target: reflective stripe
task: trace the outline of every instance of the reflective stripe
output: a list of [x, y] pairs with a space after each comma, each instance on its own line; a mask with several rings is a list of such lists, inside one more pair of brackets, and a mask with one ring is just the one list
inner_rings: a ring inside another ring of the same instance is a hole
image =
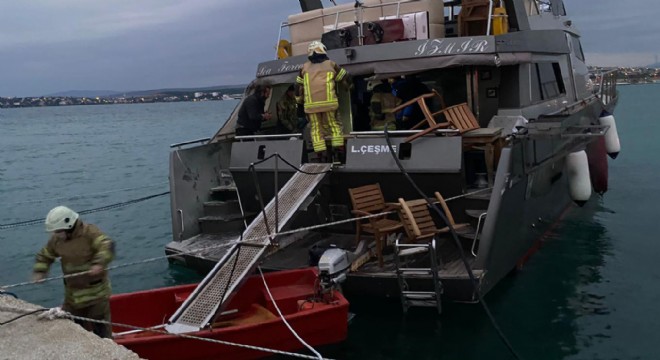
[[345, 70], [346, 69], [341, 68], [336, 77], [336, 81], [341, 81], [347, 73]]
[[304, 87], [305, 105], [310, 104], [311, 104], [312, 100], [310, 82], [310, 77], [308, 73], [304, 73]]
[[342, 134], [343, 132], [336, 117], [335, 112], [327, 112], [327, 118], [328, 124], [331, 130], [331, 142], [333, 147], [343, 146], [344, 144], [343, 138]]
[[65, 286], [65, 297], [67, 302], [73, 305], [80, 305], [94, 301], [111, 295], [111, 286], [109, 280], [105, 280], [98, 284], [91, 286], [87, 288], [77, 289], [73, 289]]
[[34, 264], [33, 271], [38, 272], [47, 272], [49, 269], [49, 264], [47, 264], [42, 262], [38, 262]]
[[332, 77], [333, 73], [331, 72], [327, 72], [326, 75], [326, 98], [329, 102], [330, 101], [333, 99], [332, 94], [332, 87], [331, 89]]
[[64, 274], [69, 274], [87, 271], [91, 268], [91, 264], [90, 263], [86, 263], [79, 265], [74, 265], [68, 262], [63, 262], [62, 265], [62, 269]]
[[308, 114], [311, 128], [312, 144], [315, 152], [321, 152], [326, 150], [326, 146], [325, 141], [321, 133], [320, 115], [321, 116], [323, 115], [319, 113], [312, 113]]
[[304, 81], [302, 77], [298, 76], [296, 78], [296, 82], [299, 84], [304, 84]]
[[51, 254], [47, 247], [43, 247], [40, 253], [40, 255], [41, 255], [51, 259], [54, 260], [56, 259], [56, 256], [53, 254]]
[[96, 253], [92, 262], [96, 264], [105, 265], [113, 259], [114, 255], [111, 240], [105, 235], [101, 235], [93, 239], [92, 246]]

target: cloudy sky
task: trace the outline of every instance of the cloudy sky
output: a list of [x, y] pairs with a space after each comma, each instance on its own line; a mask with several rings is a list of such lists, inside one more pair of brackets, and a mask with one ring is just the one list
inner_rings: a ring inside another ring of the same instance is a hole
[[[257, 63], [273, 57], [279, 23], [289, 14], [299, 10], [299, 2], [295, 0], [119, 0], [100, 1], [80, 0], [40, 0], [18, 1], [2, 0], [0, 19], [0, 96], [36, 96], [68, 90], [111, 90], [122, 91], [176, 87], [198, 87], [247, 83], [254, 75]], [[578, 28], [583, 31], [583, 46], [590, 62], [596, 65], [619, 65], [642, 66], [655, 62], [655, 54], [660, 52], [660, 4], [655, 0], [565, 0], [566, 6]], [[323, 0], [325, 7], [330, 3]]]

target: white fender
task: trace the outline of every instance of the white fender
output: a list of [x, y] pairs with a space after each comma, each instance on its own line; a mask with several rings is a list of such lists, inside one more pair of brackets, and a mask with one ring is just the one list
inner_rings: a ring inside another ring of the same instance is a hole
[[615, 120], [614, 116], [606, 112], [605, 111], [599, 119], [600, 124], [604, 126], [609, 126], [608, 131], [604, 134], [606, 150], [609, 156], [613, 159], [617, 157], [621, 149], [620, 142], [618, 134]]
[[587, 202], [591, 196], [591, 184], [587, 153], [583, 150], [568, 154], [566, 158], [566, 165], [568, 176], [569, 189], [572, 200], [576, 202], [579, 206], [583, 206]]

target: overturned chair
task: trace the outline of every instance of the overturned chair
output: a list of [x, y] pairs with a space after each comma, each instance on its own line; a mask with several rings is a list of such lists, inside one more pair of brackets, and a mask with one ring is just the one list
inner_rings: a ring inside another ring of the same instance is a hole
[[[398, 208], [397, 204], [386, 204], [379, 184], [373, 184], [349, 189], [349, 193], [353, 209], [352, 214], [358, 218], [395, 210]], [[376, 242], [376, 253], [380, 267], [384, 266], [382, 252], [387, 235], [394, 233], [402, 229], [403, 225], [400, 221], [387, 218], [387, 214], [382, 216], [371, 217], [367, 219], [356, 219], [356, 245], [360, 242], [362, 232], [366, 233], [373, 234]]]

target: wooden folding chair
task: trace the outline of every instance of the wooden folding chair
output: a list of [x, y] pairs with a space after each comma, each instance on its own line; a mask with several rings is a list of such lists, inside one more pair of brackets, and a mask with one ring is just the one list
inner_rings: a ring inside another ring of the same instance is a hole
[[[361, 217], [394, 210], [399, 207], [395, 204], [386, 204], [379, 184], [373, 184], [349, 189], [349, 193], [353, 207], [352, 214], [357, 217]], [[381, 216], [368, 218], [369, 219], [356, 220], [356, 244], [359, 243], [362, 232], [373, 234], [376, 242], [376, 251], [380, 267], [384, 266], [382, 254], [383, 244], [387, 235], [395, 232], [403, 227], [400, 221], [387, 218], [385, 214]]]
[[[426, 100], [434, 97], [438, 98], [442, 108], [444, 109], [446, 107], [444, 97], [439, 93], [435, 89], [430, 93], [424, 94], [419, 96], [404, 103], [403, 103], [391, 110], [392, 113], [396, 113], [400, 111], [413, 104], [417, 103], [425, 117], [425, 119], [421, 121], [412, 127], [411, 130], [417, 129], [427, 123], [430, 127], [437, 126], [438, 124], [435, 119], [441, 112], [441, 111], [433, 113], [431, 111], [428, 107]], [[445, 126], [449, 126], [449, 124], [445, 122], [446, 123], [441, 123]]]
[[[429, 210], [428, 205], [425, 199], [406, 201], [399, 197], [400, 211], [400, 216], [407, 235], [410, 242], [416, 242], [422, 240], [430, 241], [435, 235], [439, 234], [448, 233], [450, 230], [449, 226], [441, 228], [437, 228]], [[472, 226], [468, 223], [456, 224], [452, 215], [446, 203], [440, 194], [436, 191], [436, 198], [442, 207], [449, 221], [456, 231], [467, 232]]]

